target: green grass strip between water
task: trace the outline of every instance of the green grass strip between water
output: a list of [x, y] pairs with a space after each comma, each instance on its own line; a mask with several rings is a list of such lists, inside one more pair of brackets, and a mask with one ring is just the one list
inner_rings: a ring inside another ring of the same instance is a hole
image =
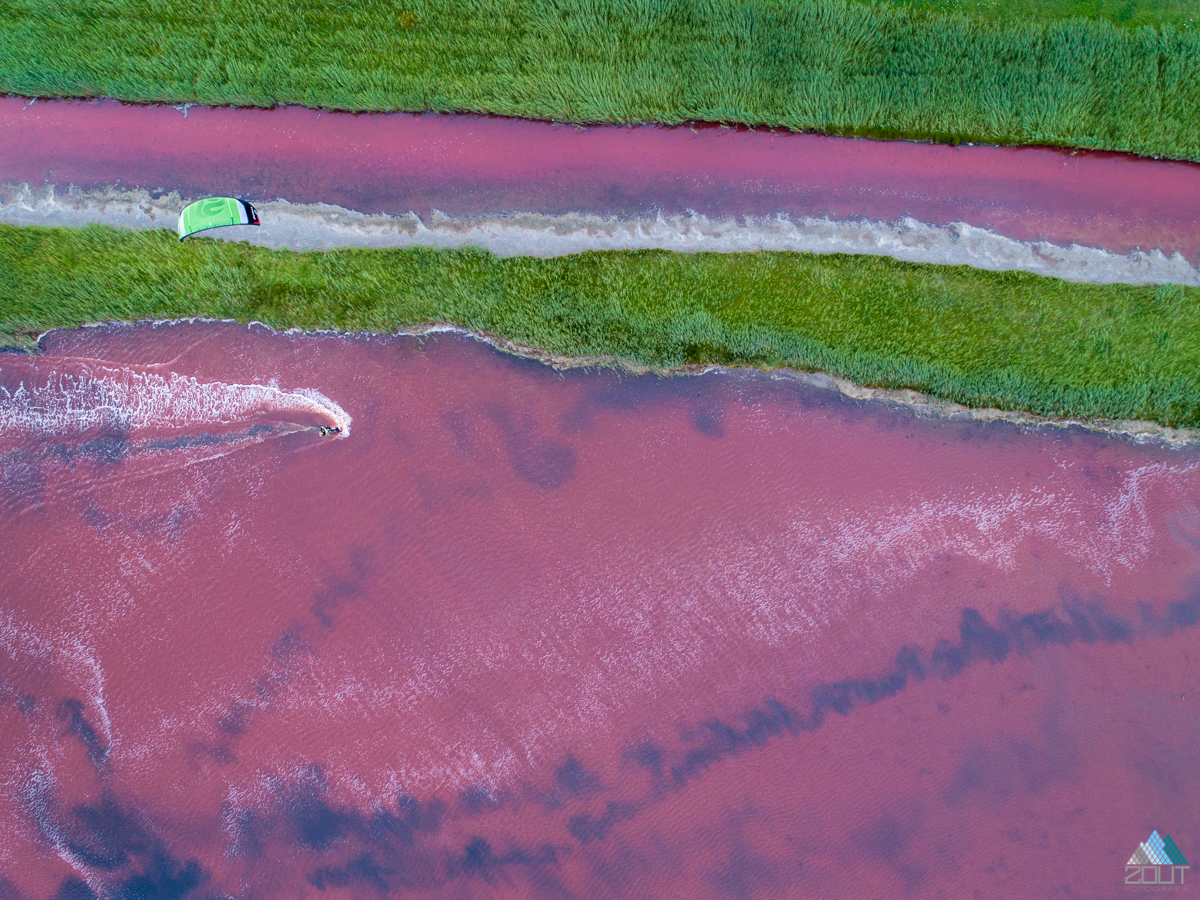
[[474, 111], [577, 122], [675, 122], [704, 120], [883, 137], [1065, 145], [1200, 160], [1200, 31], [1196, 27], [1197, 0], [893, 0], [873, 3], [833, 0], [369, 0], [350, 3], [261, 0], [0, 0], [0, 91], [33, 96], [113, 96], [124, 100], [267, 106], [292, 103], [336, 109]]
[[615, 357], [655, 367], [712, 362], [827, 371], [865, 385], [912, 388], [972, 405], [1026, 410], [1041, 414], [1151, 420], [1173, 426], [1200, 426], [1200, 288], [1076, 284], [1031, 275], [897, 262], [887, 258], [786, 253], [678, 254], [662, 251], [595, 252], [553, 259], [499, 258], [478, 250], [349, 250], [302, 254], [205, 239], [179, 243], [173, 233], [119, 231], [97, 225], [77, 230], [0, 226], [0, 343], [25, 343], [44, 330], [102, 321], [206, 317], [263, 322], [276, 328], [390, 331], [444, 321], [561, 355]]

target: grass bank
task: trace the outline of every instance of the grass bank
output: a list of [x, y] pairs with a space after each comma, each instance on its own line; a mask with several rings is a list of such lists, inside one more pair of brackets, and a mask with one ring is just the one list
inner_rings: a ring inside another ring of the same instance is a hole
[[913, 388], [966, 404], [1025, 410], [1044, 415], [1145, 419], [1176, 427], [1200, 426], [1200, 289], [1076, 284], [1025, 274], [904, 263], [885, 258], [784, 253], [676, 254], [663, 251], [614, 251], [550, 259], [498, 258], [477, 250], [348, 250], [303, 254], [202, 239], [179, 244], [171, 232], [131, 232], [92, 225], [81, 230], [0, 227], [0, 343], [20, 343], [48, 329], [100, 321], [200, 317], [258, 320], [277, 328], [392, 331], [427, 323], [448, 322], [558, 354], [623, 358], [656, 367], [712, 362], [827, 371], [865, 385]]
[[1072, 18], [1100, 19], [1126, 26], [1170, 24], [1184, 26], [1200, 24], [1200, 0], [857, 0], [863, 3], [888, 6], [932, 13], [955, 13], [1001, 21], [1029, 21]]
[[1200, 33], [1195, 26], [1198, 0], [889, 0], [374, 0], [368, 3], [255, 0], [0, 0], [0, 91], [33, 96], [111, 96], [126, 100], [267, 106], [292, 103], [336, 109], [473, 111], [577, 122], [716, 121], [882, 137], [1065, 145], [1200, 160]]

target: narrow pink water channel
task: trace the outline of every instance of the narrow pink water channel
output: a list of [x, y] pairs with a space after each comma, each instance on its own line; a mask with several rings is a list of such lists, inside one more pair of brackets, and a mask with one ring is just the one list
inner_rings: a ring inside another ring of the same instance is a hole
[[1114, 897], [1123, 895], [1127, 859], [1152, 828], [1171, 835], [1189, 859], [1200, 854], [1200, 644], [1200, 455], [1072, 431], [1035, 432], [930, 419], [756, 373], [665, 379], [579, 371], [561, 374], [462, 337], [319, 337], [199, 324], [52, 333], [40, 358], [0, 357], [0, 895], [7, 898], [184, 897]]
[[0, 97], [0, 183], [52, 184], [92, 189], [111, 185], [181, 193], [185, 198], [232, 193], [254, 200], [285, 199], [294, 203], [325, 202], [364, 212], [468, 215], [505, 212], [584, 213], [625, 216], [694, 211], [709, 216], [805, 216], [893, 221], [908, 217], [933, 225], [963, 222], [1018, 240], [1099, 247], [1123, 254], [1135, 249], [1180, 252], [1194, 264], [1200, 256], [1200, 166], [1104, 153], [1077, 153], [1041, 148], [955, 147], [709, 127], [580, 128], [509, 119], [468, 116], [337, 114], [292, 107], [271, 110], [145, 107], [102, 101], [29, 101]]

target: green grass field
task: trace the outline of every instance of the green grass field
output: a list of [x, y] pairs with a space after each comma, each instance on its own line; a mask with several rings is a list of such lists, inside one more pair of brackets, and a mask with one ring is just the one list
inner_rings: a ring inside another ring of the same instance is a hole
[[249, 0], [0, 0], [0, 91], [33, 96], [111, 96], [127, 100], [270, 106], [283, 103], [356, 110], [463, 110], [579, 122], [716, 121], [883, 137], [1067, 145], [1200, 160], [1200, 31], [1196, 28], [1198, 0], [890, 0], [401, 0], [364, 0], [352, 3]]
[[130, 232], [92, 226], [80, 230], [0, 227], [0, 342], [25, 343], [44, 330], [100, 321], [206, 317], [261, 321], [277, 328], [390, 331], [444, 321], [557, 354], [613, 357], [654, 367], [713, 362], [828, 371], [867, 385], [913, 388], [965, 403], [1060, 415], [1154, 420], [1172, 426], [1200, 426], [1200, 289], [1083, 285], [1023, 274], [902, 263], [885, 258], [784, 253], [679, 254], [657, 251], [591, 253], [554, 259], [498, 258], [481, 251], [355, 250], [300, 254], [203, 239], [180, 244], [170, 232]]
[[1031, 21], [1070, 18], [1086, 18], [1101, 19], [1125, 26], [1172, 24], [1179, 26], [1200, 25], [1200, 0], [861, 0], [861, 2], [927, 12], [956, 13], [1002, 21]]

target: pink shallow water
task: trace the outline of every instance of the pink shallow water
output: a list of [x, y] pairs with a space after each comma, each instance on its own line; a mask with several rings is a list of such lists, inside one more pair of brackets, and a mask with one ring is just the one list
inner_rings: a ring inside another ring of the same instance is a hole
[[[1116, 896], [1124, 891], [1125, 861], [1155, 827], [1190, 856], [1200, 852], [1200, 725], [1196, 663], [1200, 592], [1200, 455], [1097, 436], [931, 420], [780, 379], [739, 373], [670, 379], [550, 370], [459, 336], [349, 338], [273, 334], [259, 328], [197, 324], [52, 333], [40, 358], [0, 356], [0, 894], [11, 898], [158, 897], [983, 897]], [[341, 423], [345, 438], [321, 436], [316, 427]]]
[[296, 203], [327, 202], [370, 213], [442, 212], [454, 215], [513, 212], [639, 215], [693, 211], [712, 216], [789, 215], [893, 221], [909, 216], [930, 225], [963, 222], [1021, 240], [1098, 246], [1123, 254], [1135, 248], [1181, 253], [1194, 263], [1200, 254], [1200, 166], [1104, 153], [1078, 153], [1042, 148], [957, 147], [720, 128], [576, 127], [492, 117], [324, 113], [296, 107], [267, 110], [191, 107], [186, 116], [176, 108], [127, 106], [111, 101], [29, 101], [0, 97], [0, 182], [69, 185], [90, 189], [111, 185], [180, 192], [185, 198], [232, 193], [254, 200], [282, 198]]

